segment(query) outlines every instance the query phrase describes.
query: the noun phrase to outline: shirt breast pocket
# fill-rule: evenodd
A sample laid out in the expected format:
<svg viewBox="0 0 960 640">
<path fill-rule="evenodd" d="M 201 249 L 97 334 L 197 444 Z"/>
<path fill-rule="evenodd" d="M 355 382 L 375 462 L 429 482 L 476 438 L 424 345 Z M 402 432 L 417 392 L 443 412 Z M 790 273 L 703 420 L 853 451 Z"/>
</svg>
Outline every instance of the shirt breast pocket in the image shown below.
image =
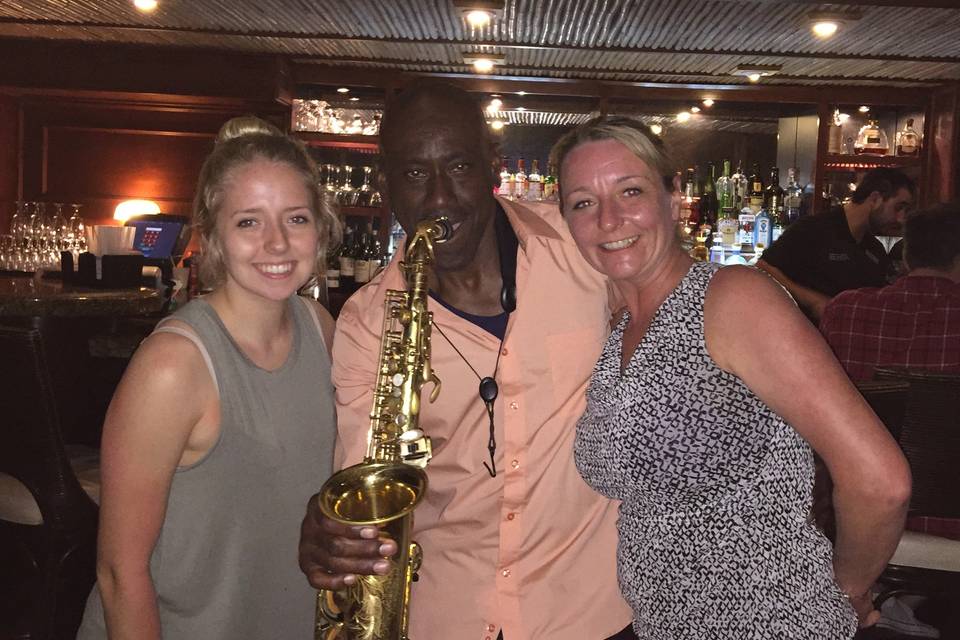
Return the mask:
<svg viewBox="0 0 960 640">
<path fill-rule="evenodd" d="M 562 405 L 570 401 L 581 402 L 596 362 L 600 355 L 606 335 L 606 326 L 580 328 L 582 329 L 546 336 L 546 344 L 555 399 Z"/>
</svg>

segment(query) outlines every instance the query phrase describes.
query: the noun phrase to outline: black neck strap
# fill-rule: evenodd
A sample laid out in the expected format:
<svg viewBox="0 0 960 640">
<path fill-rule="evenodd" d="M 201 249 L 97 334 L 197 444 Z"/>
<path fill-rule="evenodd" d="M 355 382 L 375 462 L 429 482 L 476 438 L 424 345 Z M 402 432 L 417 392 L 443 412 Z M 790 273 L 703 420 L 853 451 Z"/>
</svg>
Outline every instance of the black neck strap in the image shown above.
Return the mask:
<svg viewBox="0 0 960 640">
<path fill-rule="evenodd" d="M 495 230 L 499 257 L 502 282 L 501 295 L 501 305 L 505 312 L 510 313 L 516 309 L 517 300 L 516 293 L 516 280 L 517 254 L 519 247 L 519 241 L 501 205 L 497 202 L 497 210 L 495 218 Z"/>
</svg>

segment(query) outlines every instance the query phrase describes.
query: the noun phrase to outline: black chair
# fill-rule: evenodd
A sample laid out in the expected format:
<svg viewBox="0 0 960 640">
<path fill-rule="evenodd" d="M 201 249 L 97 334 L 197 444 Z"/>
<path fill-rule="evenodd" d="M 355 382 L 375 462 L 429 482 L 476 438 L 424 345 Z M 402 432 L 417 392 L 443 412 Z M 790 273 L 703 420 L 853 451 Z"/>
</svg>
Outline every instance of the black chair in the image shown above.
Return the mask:
<svg viewBox="0 0 960 640">
<path fill-rule="evenodd" d="M 81 486 L 64 446 L 59 413 L 45 347 L 38 328 L 0 326 L 0 417 L 0 561 L 4 611 L 0 623 L 0 636 L 38 640 L 74 638 L 86 599 L 94 582 L 98 508 L 90 495 L 97 495 L 100 486 L 96 479 Z"/>
<path fill-rule="evenodd" d="M 859 391 L 896 440 L 899 437 L 906 406 L 909 383 L 897 380 L 873 380 L 856 384 Z M 815 456 L 815 479 L 813 493 L 812 518 L 821 531 L 833 542 L 836 538 L 836 522 L 832 498 L 833 483 L 827 469 L 820 456 Z"/>
<path fill-rule="evenodd" d="M 910 467 L 913 479 L 913 491 L 908 515 L 960 519 L 960 375 L 878 369 L 874 375 L 877 380 L 905 383 L 909 385 L 906 407 L 899 442 Z M 906 530 L 880 581 L 888 587 L 880 596 L 880 601 L 901 593 L 914 593 L 932 596 L 943 595 L 953 597 L 960 595 L 960 541 Z"/>
</svg>

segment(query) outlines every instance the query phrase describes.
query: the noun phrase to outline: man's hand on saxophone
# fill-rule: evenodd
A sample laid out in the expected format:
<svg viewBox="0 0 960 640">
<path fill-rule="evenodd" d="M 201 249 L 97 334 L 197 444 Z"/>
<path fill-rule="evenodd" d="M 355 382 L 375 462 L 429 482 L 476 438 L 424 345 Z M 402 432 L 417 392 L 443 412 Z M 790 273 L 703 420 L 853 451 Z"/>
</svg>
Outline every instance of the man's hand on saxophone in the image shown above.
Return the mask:
<svg viewBox="0 0 960 640">
<path fill-rule="evenodd" d="M 337 590 L 355 584 L 357 575 L 386 575 L 390 567 L 390 558 L 397 553 L 397 543 L 391 539 L 380 540 L 378 526 L 349 526 L 325 517 L 319 508 L 318 495 L 314 495 L 310 500 L 302 523 L 299 550 L 299 566 L 315 589 Z"/>
</svg>

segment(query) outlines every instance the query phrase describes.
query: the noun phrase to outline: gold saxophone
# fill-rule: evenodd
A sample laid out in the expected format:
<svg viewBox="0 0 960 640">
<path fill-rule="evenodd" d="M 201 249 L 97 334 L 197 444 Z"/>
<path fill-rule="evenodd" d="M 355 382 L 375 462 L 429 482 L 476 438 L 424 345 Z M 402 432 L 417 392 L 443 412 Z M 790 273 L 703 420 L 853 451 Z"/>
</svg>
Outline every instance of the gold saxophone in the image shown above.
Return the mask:
<svg viewBox="0 0 960 640">
<path fill-rule="evenodd" d="M 325 516 L 348 525 L 376 525 L 399 546 L 387 576 L 358 576 L 355 585 L 335 592 L 325 590 L 318 592 L 315 640 L 407 640 L 408 616 L 411 585 L 423 559 L 419 545 L 411 539 L 413 512 L 427 489 L 426 466 L 432 454 L 430 440 L 419 428 L 420 390 L 427 382 L 434 384 L 429 401 L 434 401 L 439 393 L 440 381 L 432 370 L 430 360 L 430 338 L 432 313 L 427 310 L 428 278 L 434 255 L 433 244 L 444 242 L 452 232 L 447 219 L 442 217 L 420 223 L 408 245 L 401 267 L 407 283 L 407 291 L 387 290 L 385 301 L 385 310 L 377 377 L 371 413 L 367 455 L 362 462 L 339 471 L 324 484 L 319 494 L 320 508 Z"/>
</svg>

